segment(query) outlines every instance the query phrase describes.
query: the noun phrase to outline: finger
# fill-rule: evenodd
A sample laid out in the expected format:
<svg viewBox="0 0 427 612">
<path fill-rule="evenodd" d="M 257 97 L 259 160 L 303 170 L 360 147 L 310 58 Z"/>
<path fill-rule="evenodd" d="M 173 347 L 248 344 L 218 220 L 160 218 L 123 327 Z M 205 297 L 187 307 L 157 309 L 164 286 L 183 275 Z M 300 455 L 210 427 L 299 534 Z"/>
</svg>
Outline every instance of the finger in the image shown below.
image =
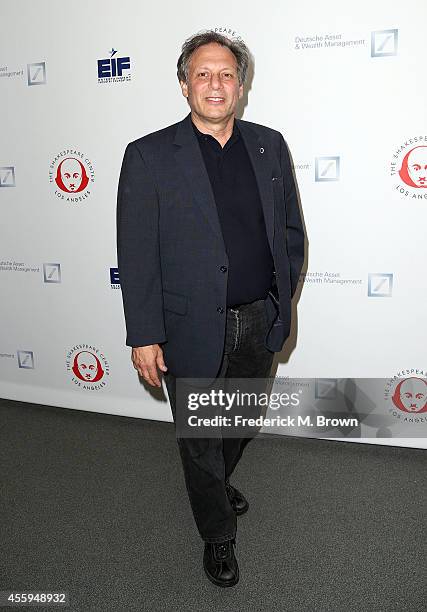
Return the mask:
<svg viewBox="0 0 427 612">
<path fill-rule="evenodd" d="M 136 358 L 133 360 L 133 364 L 135 368 L 139 372 L 142 377 L 143 375 L 144 370 L 147 370 L 148 372 L 148 368 L 149 366 L 143 360 L 139 358 Z"/>
<path fill-rule="evenodd" d="M 157 358 L 157 365 L 162 371 L 166 371 L 168 369 L 164 362 L 163 355 L 161 354 L 159 354 Z"/>
<path fill-rule="evenodd" d="M 149 374 L 151 379 L 154 381 L 156 386 L 160 386 L 160 381 L 158 377 L 157 369 L 155 364 L 153 365 L 148 367 Z"/>
<path fill-rule="evenodd" d="M 142 377 L 144 378 L 146 382 L 153 386 L 156 386 L 154 381 L 152 380 L 149 369 L 146 367 L 142 368 L 141 369 Z"/>
</svg>

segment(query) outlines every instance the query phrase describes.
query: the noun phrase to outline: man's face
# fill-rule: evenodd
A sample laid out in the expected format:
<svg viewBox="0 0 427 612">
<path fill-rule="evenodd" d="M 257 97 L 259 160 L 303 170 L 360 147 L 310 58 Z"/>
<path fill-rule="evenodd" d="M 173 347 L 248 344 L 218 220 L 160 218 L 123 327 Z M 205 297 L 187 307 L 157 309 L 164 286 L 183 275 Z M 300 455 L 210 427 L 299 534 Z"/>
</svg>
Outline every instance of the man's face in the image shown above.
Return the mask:
<svg viewBox="0 0 427 612">
<path fill-rule="evenodd" d="M 423 146 L 419 146 L 412 150 L 408 157 L 408 173 L 412 181 L 419 187 L 427 187 L 427 147 Z"/>
<path fill-rule="evenodd" d="M 237 71 L 237 62 L 235 56 L 228 48 L 215 43 L 210 43 L 200 47 L 192 54 L 189 65 L 188 83 L 180 82 L 183 95 L 187 98 L 191 109 L 200 119 L 218 123 L 233 115 L 239 99 L 243 94 L 243 85 L 239 85 Z"/>
</svg>

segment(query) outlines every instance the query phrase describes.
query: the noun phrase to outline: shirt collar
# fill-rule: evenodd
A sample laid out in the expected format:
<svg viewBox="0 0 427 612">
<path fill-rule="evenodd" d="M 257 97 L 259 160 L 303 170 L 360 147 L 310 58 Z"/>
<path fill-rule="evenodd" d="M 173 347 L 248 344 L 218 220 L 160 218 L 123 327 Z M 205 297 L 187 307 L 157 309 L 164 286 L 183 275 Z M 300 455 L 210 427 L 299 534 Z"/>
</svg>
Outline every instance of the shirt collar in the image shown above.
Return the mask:
<svg viewBox="0 0 427 612">
<path fill-rule="evenodd" d="M 207 136 L 211 136 L 211 138 L 215 138 L 212 135 L 204 133 L 199 130 L 191 119 L 191 123 L 193 127 L 195 133 L 199 139 L 200 140 Z M 236 119 L 234 119 L 233 124 L 233 129 L 232 134 L 230 137 L 230 142 L 232 138 L 233 140 L 237 138 L 237 137 L 240 133 L 237 123 Z"/>
</svg>

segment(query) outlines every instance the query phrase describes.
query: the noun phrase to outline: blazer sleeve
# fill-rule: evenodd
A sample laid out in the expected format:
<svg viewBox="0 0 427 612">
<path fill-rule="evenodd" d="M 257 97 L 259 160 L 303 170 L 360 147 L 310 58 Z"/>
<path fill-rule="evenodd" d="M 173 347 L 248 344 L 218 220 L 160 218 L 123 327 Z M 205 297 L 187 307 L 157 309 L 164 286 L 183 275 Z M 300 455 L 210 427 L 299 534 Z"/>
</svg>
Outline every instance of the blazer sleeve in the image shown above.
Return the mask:
<svg viewBox="0 0 427 612">
<path fill-rule="evenodd" d="M 116 218 L 117 226 L 117 259 L 127 333 L 125 345 L 136 347 L 166 342 L 163 308 L 163 300 L 159 246 L 159 203 L 157 191 L 151 174 L 135 141 L 127 145 L 123 158 L 118 185 Z"/>
<path fill-rule="evenodd" d="M 284 179 L 285 200 L 286 212 L 286 225 L 287 247 L 288 256 L 290 263 L 291 297 L 292 298 L 296 290 L 305 255 L 305 236 L 299 206 L 296 187 L 287 144 L 280 133 L 280 150 L 281 168 Z"/>
</svg>

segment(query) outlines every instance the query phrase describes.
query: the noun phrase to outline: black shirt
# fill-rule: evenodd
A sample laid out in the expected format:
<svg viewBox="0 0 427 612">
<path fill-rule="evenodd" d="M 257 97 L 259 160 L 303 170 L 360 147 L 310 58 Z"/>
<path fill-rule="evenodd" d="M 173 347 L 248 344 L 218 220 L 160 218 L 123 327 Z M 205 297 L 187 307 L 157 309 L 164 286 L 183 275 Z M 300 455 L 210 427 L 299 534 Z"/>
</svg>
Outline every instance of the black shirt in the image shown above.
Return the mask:
<svg viewBox="0 0 427 612">
<path fill-rule="evenodd" d="M 223 147 L 212 135 L 202 133 L 192 121 L 193 127 L 198 139 L 213 191 L 229 263 L 227 293 L 227 308 L 265 298 L 272 283 L 274 264 L 267 236 L 263 211 L 257 183 L 250 159 L 236 121 L 234 122 L 232 135 Z"/>
</svg>

